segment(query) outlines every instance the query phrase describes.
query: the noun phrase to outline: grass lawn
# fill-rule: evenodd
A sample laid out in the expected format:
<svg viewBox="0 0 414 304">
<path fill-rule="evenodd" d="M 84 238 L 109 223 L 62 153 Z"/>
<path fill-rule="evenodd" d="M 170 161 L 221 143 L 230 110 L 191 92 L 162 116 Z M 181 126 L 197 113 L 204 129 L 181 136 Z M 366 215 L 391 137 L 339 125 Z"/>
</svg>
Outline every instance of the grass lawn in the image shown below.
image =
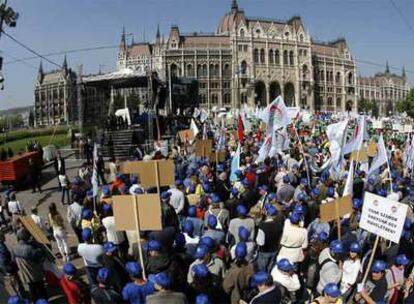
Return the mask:
<svg viewBox="0 0 414 304">
<path fill-rule="evenodd" d="M 3 146 L 6 150 L 9 146 L 13 151 L 15 155 L 17 153 L 20 151 L 25 151 L 26 149 L 26 145 L 29 140 L 33 141 L 35 140 L 39 142 L 43 147 L 49 144 L 50 139 L 52 135 L 45 135 L 41 136 L 36 136 L 9 142 L 6 144 L 0 144 L 0 150 Z M 59 147 L 67 146 L 70 142 L 70 138 L 67 138 L 67 134 L 56 134 L 50 144 L 53 144 Z"/>
</svg>

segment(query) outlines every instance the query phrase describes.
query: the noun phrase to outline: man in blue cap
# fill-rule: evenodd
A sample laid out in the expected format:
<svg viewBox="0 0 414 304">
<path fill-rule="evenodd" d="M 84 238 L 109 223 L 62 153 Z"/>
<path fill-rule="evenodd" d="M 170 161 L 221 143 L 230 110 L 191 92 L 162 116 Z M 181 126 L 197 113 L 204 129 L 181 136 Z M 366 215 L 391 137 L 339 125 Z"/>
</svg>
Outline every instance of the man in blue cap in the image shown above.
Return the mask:
<svg viewBox="0 0 414 304">
<path fill-rule="evenodd" d="M 122 296 L 123 300 L 130 304 L 145 303 L 146 297 L 154 292 L 154 285 L 150 282 L 145 281 L 142 276 L 142 270 L 141 265 L 136 262 L 126 262 L 125 268 L 129 275 L 132 282 L 126 284 L 122 291 Z"/>
<path fill-rule="evenodd" d="M 402 285 L 403 287 L 406 279 L 404 274 L 406 267 L 410 262 L 410 261 L 405 254 L 399 254 L 394 260 L 393 264 L 386 272 L 386 278 L 388 283 L 388 287 L 390 290 L 390 294 L 389 296 L 391 304 L 395 304 L 402 300 L 403 294 Z"/>
<path fill-rule="evenodd" d="M 117 254 L 118 250 L 118 246 L 111 242 L 106 242 L 103 246 L 104 254 L 100 258 L 101 262 L 105 268 L 109 269 L 111 273 L 109 280 L 112 286 L 117 292 L 121 292 L 122 289 L 129 280 L 129 276 L 124 267 L 124 263 L 122 259 Z"/>
<path fill-rule="evenodd" d="M 280 303 L 281 299 L 281 294 L 279 289 L 274 285 L 272 276 L 266 272 L 256 272 L 251 278 L 251 286 L 256 288 L 260 292 L 251 300 L 250 304 L 273 303 Z"/>
<path fill-rule="evenodd" d="M 201 237 L 204 229 L 204 221 L 196 217 L 197 210 L 195 206 L 190 206 L 188 209 L 188 216 L 186 219 L 186 221 L 191 221 L 193 225 L 194 233 L 195 236 Z"/>
<path fill-rule="evenodd" d="M 342 276 L 342 271 L 340 265 L 344 251 L 344 246 L 341 240 L 334 240 L 330 243 L 329 247 L 324 249 L 320 254 L 318 259 L 319 269 L 319 281 L 316 288 L 318 293 L 322 294 L 324 286 L 329 283 L 339 284 Z"/>
<path fill-rule="evenodd" d="M 72 203 L 68 206 L 67 211 L 67 219 L 70 225 L 74 231 L 78 239 L 78 243 L 82 242 L 82 236 L 81 232 L 82 232 L 81 226 L 82 216 L 82 210 L 83 208 L 81 204 L 81 199 L 79 195 L 73 192 L 72 197 Z"/>
<path fill-rule="evenodd" d="M 184 293 L 179 292 L 175 292 L 171 290 L 171 279 L 166 273 L 162 272 L 148 278 L 154 285 L 156 292 L 155 294 L 149 295 L 146 299 L 146 304 L 159 304 L 163 303 L 176 304 L 187 304 L 188 302 L 186 297 Z"/>
<path fill-rule="evenodd" d="M 273 277 L 273 281 L 278 283 L 284 287 L 290 293 L 294 293 L 299 290 L 301 286 L 298 275 L 295 272 L 295 266 L 291 263 L 290 263 L 288 259 L 280 259 L 273 268 L 271 272 L 271 276 Z M 294 302 L 294 299 L 290 299 Z"/>
<path fill-rule="evenodd" d="M 387 267 L 386 261 L 378 260 L 374 260 L 370 271 L 370 275 L 367 280 L 360 293 L 356 294 L 355 299 L 358 300 L 362 299 L 367 303 L 384 303 L 385 297 L 388 291 L 388 284 L 386 279 L 385 274 Z"/>
<path fill-rule="evenodd" d="M 216 229 L 221 230 L 225 232 L 227 232 L 229 224 L 229 218 L 230 220 L 229 211 L 225 209 L 221 199 L 219 195 L 215 193 L 212 193 L 209 200 L 210 202 L 208 209 L 205 213 L 204 218 L 204 225 L 208 227 L 208 219 L 209 215 L 214 215 L 217 219 L 217 224 Z"/>
<path fill-rule="evenodd" d="M 236 208 L 237 213 L 238 217 L 231 220 L 229 224 L 228 237 L 234 239 L 234 243 L 238 243 L 240 240 L 238 235 L 238 231 L 240 226 L 243 226 L 250 231 L 250 239 L 252 240 L 254 239 L 255 223 L 253 219 L 249 217 L 247 217 L 248 211 L 244 204 L 239 204 Z"/>
<path fill-rule="evenodd" d="M 161 193 L 161 200 L 162 222 L 162 227 L 173 227 L 177 230 L 178 230 L 180 221 L 179 220 L 178 216 L 174 208 L 170 203 L 171 194 L 169 191 L 165 191 Z"/>
<path fill-rule="evenodd" d="M 103 266 L 102 265 L 99 260 L 100 256 L 104 253 L 102 245 L 98 244 L 94 244 L 92 238 L 92 231 L 89 227 L 82 230 L 82 236 L 84 243 L 80 243 L 77 250 L 78 254 L 82 257 L 84 262 L 87 276 L 90 284 L 96 284 L 96 277 L 98 269 Z"/>
<path fill-rule="evenodd" d="M 110 283 L 109 279 L 111 275 L 110 269 L 105 268 L 100 268 L 98 271 L 96 281 L 97 279 L 97 285 L 93 285 L 91 288 L 91 297 L 95 303 L 106 304 L 121 303 L 122 299 L 120 293 L 114 290 Z"/>
<path fill-rule="evenodd" d="M 295 192 L 295 188 L 290 184 L 290 179 L 288 175 L 287 174 L 282 177 L 282 181 L 283 181 L 277 189 L 277 200 L 279 203 L 286 204 L 291 201 L 291 200 L 294 196 Z"/>
<path fill-rule="evenodd" d="M 215 240 L 216 245 L 224 245 L 225 239 L 225 232 L 219 229 L 217 229 L 218 221 L 215 215 L 209 214 L 207 218 L 207 230 L 204 232 L 203 236 L 209 236 Z"/>
<path fill-rule="evenodd" d="M 183 184 L 182 180 L 176 180 L 175 184 L 174 185 L 170 185 L 170 189 L 168 191 L 171 195 L 169 202 L 172 207 L 173 207 L 175 211 L 178 216 L 182 216 L 184 211 L 185 201 L 185 197 L 184 193 L 181 189 L 183 185 Z"/>
<path fill-rule="evenodd" d="M 207 243 L 201 244 L 204 238 L 200 240 L 200 245 L 196 249 L 194 256 L 195 260 L 190 266 L 187 276 L 187 280 L 188 284 L 192 284 L 194 277 L 192 270 L 193 266 L 199 264 L 205 264 L 208 268 L 211 273 L 218 276 L 221 280 L 224 276 L 225 270 L 225 266 L 222 260 L 210 252 L 214 248 L 214 243 L 209 245 L 213 246 L 212 248 L 207 246 Z M 207 236 L 205 239 L 209 239 Z"/>
<path fill-rule="evenodd" d="M 101 221 L 103 226 L 106 231 L 106 238 L 108 242 L 111 242 L 117 246 L 119 251 L 120 257 L 125 260 L 127 258 L 128 250 L 129 245 L 125 235 L 125 231 L 117 231 L 115 227 L 115 218 L 113 212 L 112 205 L 108 204 L 103 204 L 103 217 Z"/>
<path fill-rule="evenodd" d="M 235 260 L 231 265 L 224 278 L 223 283 L 223 288 L 226 293 L 230 296 L 232 304 L 238 304 L 243 297 L 244 290 L 249 288 L 249 279 L 254 273 L 254 267 L 253 263 L 249 263 L 246 259 L 247 253 L 247 248 L 246 243 L 240 241 L 235 247 Z"/>
<path fill-rule="evenodd" d="M 324 286 L 322 293 L 322 296 L 319 297 L 315 299 L 310 303 L 313 304 L 322 304 L 327 303 L 338 304 L 342 304 L 342 300 L 340 298 L 341 294 L 340 290 L 337 285 L 337 284 L 333 283 L 329 283 Z"/>
<path fill-rule="evenodd" d="M 258 230 L 256 240 L 258 247 L 258 253 L 257 258 L 258 270 L 263 271 L 270 272 L 273 266 L 276 259 L 278 248 L 283 231 L 284 222 L 284 218 L 280 217 L 276 218 L 277 210 L 274 206 L 270 204 L 266 204 L 264 207 L 266 215 L 266 219 L 258 223 Z"/>
</svg>

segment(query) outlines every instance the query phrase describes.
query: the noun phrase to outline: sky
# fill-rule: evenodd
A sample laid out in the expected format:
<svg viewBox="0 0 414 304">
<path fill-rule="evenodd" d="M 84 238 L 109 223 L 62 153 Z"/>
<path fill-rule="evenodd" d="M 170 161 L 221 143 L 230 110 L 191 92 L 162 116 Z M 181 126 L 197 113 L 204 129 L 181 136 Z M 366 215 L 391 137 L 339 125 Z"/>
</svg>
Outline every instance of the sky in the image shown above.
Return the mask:
<svg viewBox="0 0 414 304">
<path fill-rule="evenodd" d="M 69 66 L 76 71 L 82 63 L 84 73 L 97 73 L 100 67 L 104 73 L 115 69 L 119 40 L 124 25 L 130 41 L 134 37 L 134 42 L 145 40 L 153 42 L 158 22 L 162 33 L 167 38 L 171 25 L 178 24 L 181 32 L 214 32 L 221 18 L 230 8 L 231 0 L 8 0 L 8 4 L 20 14 L 16 28 L 5 28 L 5 31 L 40 54 L 61 52 L 63 54 L 49 57 L 51 61 L 61 65 L 66 51 Z M 240 8 L 244 9 L 247 16 L 275 18 L 284 20 L 299 14 L 306 28 L 314 39 L 326 41 L 341 37 L 346 38 L 352 54 L 358 60 L 373 62 L 383 66 L 358 63 L 358 72 L 364 76 L 383 71 L 387 59 L 393 73 L 401 74 L 402 66 L 405 66 L 410 83 L 414 84 L 414 21 L 410 18 L 414 8 L 414 0 L 238 0 Z M 9 63 L 15 59 L 34 56 L 3 34 L 0 38 L 0 56 L 4 56 L 3 73 L 5 80 L 5 88 L 0 93 L 0 110 L 34 104 L 34 88 L 40 59 L 27 60 L 23 63 Z M 110 48 L 85 52 L 71 53 L 70 50 L 96 47 L 99 46 L 115 46 Z M 44 71 L 55 69 L 54 65 L 43 60 Z"/>
</svg>

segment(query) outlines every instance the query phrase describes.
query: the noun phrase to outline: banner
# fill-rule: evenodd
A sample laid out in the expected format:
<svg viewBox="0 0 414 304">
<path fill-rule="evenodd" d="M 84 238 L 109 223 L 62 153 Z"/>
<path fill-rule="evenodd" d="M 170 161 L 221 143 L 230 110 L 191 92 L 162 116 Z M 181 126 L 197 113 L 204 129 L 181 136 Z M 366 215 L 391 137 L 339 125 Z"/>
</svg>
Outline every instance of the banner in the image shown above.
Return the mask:
<svg viewBox="0 0 414 304">
<path fill-rule="evenodd" d="M 406 217 L 408 205 L 399 203 L 395 201 L 367 192 L 365 192 L 364 200 L 359 227 L 393 242 L 399 243 Z"/>
</svg>

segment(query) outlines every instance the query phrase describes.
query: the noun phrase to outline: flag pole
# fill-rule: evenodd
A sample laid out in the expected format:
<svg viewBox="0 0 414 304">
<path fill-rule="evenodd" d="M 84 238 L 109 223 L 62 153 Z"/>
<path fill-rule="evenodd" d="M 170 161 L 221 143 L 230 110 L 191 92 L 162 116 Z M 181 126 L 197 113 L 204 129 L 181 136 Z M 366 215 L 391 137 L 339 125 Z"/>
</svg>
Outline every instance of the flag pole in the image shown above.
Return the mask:
<svg viewBox="0 0 414 304">
<path fill-rule="evenodd" d="M 297 138 L 299 142 L 299 147 L 303 156 L 304 160 L 305 167 L 307 175 L 308 183 L 311 188 L 311 182 L 310 177 L 309 170 L 306 158 L 301 140 L 297 131 L 295 123 L 294 123 L 292 124 Z"/>
</svg>

